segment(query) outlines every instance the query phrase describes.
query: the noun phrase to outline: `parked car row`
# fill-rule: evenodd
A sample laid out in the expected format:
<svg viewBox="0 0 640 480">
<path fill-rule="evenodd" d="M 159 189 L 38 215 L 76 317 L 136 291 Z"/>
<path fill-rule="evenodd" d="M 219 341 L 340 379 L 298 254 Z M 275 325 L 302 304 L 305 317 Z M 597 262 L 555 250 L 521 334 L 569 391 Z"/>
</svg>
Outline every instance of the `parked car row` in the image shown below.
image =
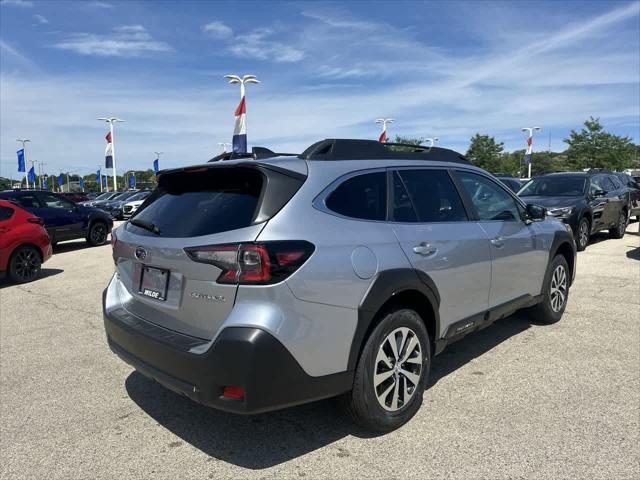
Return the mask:
<svg viewBox="0 0 640 480">
<path fill-rule="evenodd" d="M 110 214 L 112 218 L 119 220 L 130 217 L 133 213 L 146 197 L 150 195 L 151 190 L 129 190 L 124 192 L 117 191 L 104 193 L 94 198 L 82 203 L 82 205 L 99 208 Z M 132 204 L 125 214 L 125 206 L 131 202 L 140 202 Z"/>
<path fill-rule="evenodd" d="M 83 238 L 91 246 L 104 245 L 113 226 L 112 217 L 102 210 L 77 204 L 60 194 L 46 191 L 15 189 L 0 192 L 0 267 L 0 273 L 6 273 L 11 280 L 18 283 L 28 282 L 38 277 L 41 264 L 51 256 L 52 249 L 58 242 Z"/>
</svg>

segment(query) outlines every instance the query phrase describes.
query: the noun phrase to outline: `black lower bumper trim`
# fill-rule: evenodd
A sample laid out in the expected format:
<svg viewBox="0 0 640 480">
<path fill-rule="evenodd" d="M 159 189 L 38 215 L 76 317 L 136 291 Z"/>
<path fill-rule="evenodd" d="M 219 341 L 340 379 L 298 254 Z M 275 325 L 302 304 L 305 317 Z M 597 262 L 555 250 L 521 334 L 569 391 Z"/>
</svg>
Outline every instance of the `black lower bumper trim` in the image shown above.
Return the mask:
<svg viewBox="0 0 640 480">
<path fill-rule="evenodd" d="M 104 320 L 109 346 L 115 353 L 141 373 L 157 381 L 168 388 L 205 405 L 236 413 L 257 413 L 291 406 L 338 395 L 352 389 L 353 372 L 345 372 L 319 377 L 309 376 L 285 347 L 272 335 L 258 328 L 232 327 L 224 329 L 208 351 L 202 354 L 195 354 L 176 349 L 138 332 L 129 325 L 105 315 Z M 245 397 L 241 400 L 224 398 L 222 394 L 224 386 L 237 386 L 245 389 Z"/>
</svg>

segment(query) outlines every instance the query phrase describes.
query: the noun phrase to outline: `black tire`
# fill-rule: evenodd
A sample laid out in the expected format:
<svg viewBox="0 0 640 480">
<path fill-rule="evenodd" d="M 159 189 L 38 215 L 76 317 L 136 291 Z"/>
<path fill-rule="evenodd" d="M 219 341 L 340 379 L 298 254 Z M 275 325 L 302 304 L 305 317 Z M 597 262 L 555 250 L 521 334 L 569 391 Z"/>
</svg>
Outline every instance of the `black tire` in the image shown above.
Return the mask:
<svg viewBox="0 0 640 480">
<path fill-rule="evenodd" d="M 353 389 L 342 396 L 341 401 L 343 408 L 356 423 L 369 430 L 382 433 L 397 429 L 413 417 L 422 404 L 422 398 L 430 368 L 431 352 L 429 337 L 424 324 L 418 313 L 408 308 L 396 307 L 383 312 L 383 317 L 367 339 L 359 359 L 355 374 Z M 400 362 L 394 362 L 389 338 L 396 338 L 396 343 L 404 339 L 399 352 Z M 376 372 L 382 376 L 390 375 L 375 386 L 373 377 Z M 376 361 L 379 354 L 384 355 L 388 361 Z M 409 353 L 401 351 L 408 346 L 414 345 Z M 401 366 L 396 368 L 388 366 L 395 363 Z M 422 364 L 418 366 L 417 358 L 422 359 Z M 414 336 L 418 343 L 418 348 L 414 343 Z M 416 379 L 416 383 L 410 380 L 411 376 Z M 387 407 L 383 407 L 381 402 L 385 403 Z"/>
<path fill-rule="evenodd" d="M 619 239 L 623 238 L 625 234 L 628 221 L 628 216 L 625 211 L 621 211 L 617 220 L 615 227 L 609 230 L 609 236 L 615 239 Z"/>
<path fill-rule="evenodd" d="M 576 243 L 577 251 L 584 251 L 589 243 L 591 225 L 589 220 L 586 216 L 580 219 L 580 220 L 576 234 Z"/>
<path fill-rule="evenodd" d="M 105 222 L 100 221 L 96 221 L 91 224 L 86 240 L 90 246 L 96 246 L 103 245 L 107 242 L 108 236 L 108 228 Z"/>
<path fill-rule="evenodd" d="M 19 284 L 30 282 L 36 279 L 40 275 L 42 262 L 40 254 L 37 248 L 30 246 L 20 246 L 12 254 L 8 263 L 7 274 L 10 281 L 14 283 Z"/>
<path fill-rule="evenodd" d="M 542 294 L 543 300 L 531 308 L 530 313 L 534 320 L 546 324 L 552 324 L 556 323 L 561 319 L 567 304 L 568 299 L 571 276 L 566 259 L 562 254 L 557 254 L 549 265 L 545 276 Z M 553 288 L 558 282 L 556 275 L 556 271 L 561 268 L 564 272 L 564 288 Z M 556 303 L 556 294 L 558 289 L 562 295 L 562 300 L 561 304 Z"/>
</svg>

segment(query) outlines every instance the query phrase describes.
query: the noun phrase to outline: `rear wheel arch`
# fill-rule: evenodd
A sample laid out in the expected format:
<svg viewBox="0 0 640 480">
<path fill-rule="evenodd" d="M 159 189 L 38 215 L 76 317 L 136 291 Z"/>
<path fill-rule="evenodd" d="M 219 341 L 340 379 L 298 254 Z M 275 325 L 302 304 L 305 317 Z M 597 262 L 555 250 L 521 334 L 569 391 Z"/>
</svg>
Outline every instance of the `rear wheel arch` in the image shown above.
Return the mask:
<svg viewBox="0 0 640 480">
<path fill-rule="evenodd" d="M 400 307 L 410 308 L 418 313 L 424 323 L 430 338 L 432 350 L 440 335 L 440 328 L 439 307 L 440 297 L 434 282 L 427 274 L 407 268 L 390 270 L 379 273 L 373 281 L 358 308 L 358 322 L 351 346 L 348 364 L 348 370 L 355 370 L 363 348 L 367 339 L 389 309 Z"/>
<path fill-rule="evenodd" d="M 559 244 L 551 256 L 550 255 L 551 260 L 559 254 L 561 254 L 565 259 L 569 268 L 570 278 L 571 280 L 574 277 L 575 263 L 574 249 L 568 241 L 566 241 Z"/>
<path fill-rule="evenodd" d="M 44 260 L 44 258 L 43 253 L 41 247 L 37 246 L 38 245 L 31 243 L 27 242 L 25 243 L 21 243 L 15 246 L 7 257 L 9 262 L 15 251 L 23 247 L 30 247 L 36 250 L 40 258 L 41 264 Z"/>
</svg>

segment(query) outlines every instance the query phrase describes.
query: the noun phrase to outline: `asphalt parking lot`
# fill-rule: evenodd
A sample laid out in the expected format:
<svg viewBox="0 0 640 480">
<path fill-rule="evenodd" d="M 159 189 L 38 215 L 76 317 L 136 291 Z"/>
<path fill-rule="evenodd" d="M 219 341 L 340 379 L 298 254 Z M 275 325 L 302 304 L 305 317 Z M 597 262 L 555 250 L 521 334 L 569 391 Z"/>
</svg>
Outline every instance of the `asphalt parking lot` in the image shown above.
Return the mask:
<svg viewBox="0 0 640 480">
<path fill-rule="evenodd" d="M 83 241 L 60 244 L 51 260 L 44 265 L 42 280 L 19 287 L 0 282 L 1 477 L 5 479 L 132 478 L 203 479 L 314 478 L 465 478 L 640 478 L 640 236 L 637 223 L 632 223 L 623 239 L 611 240 L 603 233 L 578 258 L 578 273 L 563 320 L 554 326 L 537 325 L 519 313 L 451 346 L 434 361 L 431 384 L 419 413 L 403 429 L 375 438 L 349 424 L 331 400 L 252 417 L 237 416 L 208 409 L 168 391 L 132 370 L 108 350 L 102 324 L 101 293 L 113 272 L 110 247 L 86 248 Z"/>
</svg>

